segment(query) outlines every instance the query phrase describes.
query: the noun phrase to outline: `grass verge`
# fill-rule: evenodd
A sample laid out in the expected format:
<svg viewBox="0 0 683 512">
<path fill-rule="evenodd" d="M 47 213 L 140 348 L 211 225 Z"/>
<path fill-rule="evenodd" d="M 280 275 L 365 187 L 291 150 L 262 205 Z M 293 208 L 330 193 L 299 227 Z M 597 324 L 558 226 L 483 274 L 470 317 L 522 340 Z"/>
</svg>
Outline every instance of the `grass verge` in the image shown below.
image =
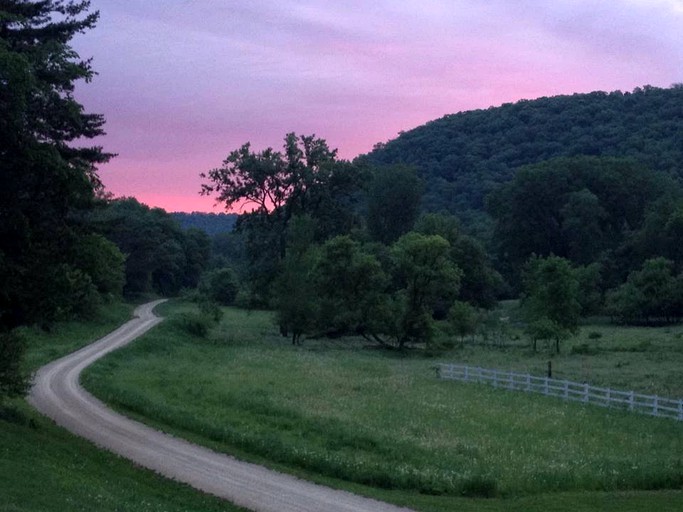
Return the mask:
<svg viewBox="0 0 683 512">
<path fill-rule="evenodd" d="M 56 426 L 49 420 L 36 412 L 23 400 L 12 400 L 0 405 L 0 510 L 5 512 L 87 511 L 118 512 L 130 511 L 171 512 L 237 512 L 241 509 L 140 468 L 128 461 L 102 450 Z M 117 304 L 108 309 L 95 321 L 86 323 L 72 322 L 55 326 L 51 333 L 30 329 L 23 330 L 28 339 L 28 352 L 25 364 L 28 370 L 33 370 L 55 358 L 66 354 L 109 332 L 129 318 L 132 307 L 125 304 Z"/>
</svg>

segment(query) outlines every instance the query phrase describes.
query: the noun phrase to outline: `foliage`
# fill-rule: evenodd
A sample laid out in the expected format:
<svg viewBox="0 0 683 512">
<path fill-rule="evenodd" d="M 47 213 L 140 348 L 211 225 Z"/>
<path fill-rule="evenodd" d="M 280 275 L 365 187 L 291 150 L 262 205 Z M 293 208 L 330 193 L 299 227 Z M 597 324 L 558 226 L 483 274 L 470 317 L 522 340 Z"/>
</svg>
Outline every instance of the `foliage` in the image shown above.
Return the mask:
<svg viewBox="0 0 683 512">
<path fill-rule="evenodd" d="M 372 172 L 367 186 L 367 228 L 372 239 L 387 245 L 396 241 L 399 237 L 412 230 L 419 213 L 423 186 L 414 168 L 396 165 L 376 168 Z"/>
<path fill-rule="evenodd" d="M 225 306 L 233 304 L 237 295 L 239 288 L 237 277 L 234 271 L 230 268 L 221 268 L 219 269 L 214 269 L 205 273 L 199 286 L 199 291 L 212 301 Z"/>
<path fill-rule="evenodd" d="M 673 273 L 673 262 L 664 258 L 659 257 L 645 261 L 641 269 L 630 273 L 627 282 L 609 293 L 607 299 L 608 312 L 622 321 L 628 323 L 635 323 L 642 322 L 649 324 L 654 321 L 668 323 L 674 322 L 683 317 L 683 272 L 677 278 Z"/>
<path fill-rule="evenodd" d="M 260 152 L 253 152 L 249 143 L 230 153 L 221 166 L 201 175 L 210 182 L 202 185 L 202 195 L 216 194 L 219 201 L 225 204 L 226 208 L 252 206 L 250 212 L 240 215 L 235 228 L 245 235 L 245 246 L 249 263 L 249 278 L 253 293 L 264 304 L 268 304 L 272 285 L 278 273 L 280 264 L 286 253 L 288 225 L 295 215 L 310 215 L 316 222 L 316 236 L 319 241 L 347 231 L 354 225 L 353 197 L 359 186 L 358 169 L 349 163 L 336 161 L 336 150 L 331 150 L 324 139 L 290 133 L 285 136 L 283 153 L 269 148 Z"/>
<path fill-rule="evenodd" d="M 388 300 L 388 278 L 380 263 L 374 255 L 370 254 L 348 236 L 338 236 L 328 241 L 321 247 L 320 254 L 315 270 L 315 290 L 319 305 L 318 328 L 321 332 L 334 336 L 349 334 L 358 334 L 372 337 L 382 330 L 384 323 L 385 308 Z"/>
<path fill-rule="evenodd" d="M 182 231 L 177 223 L 164 210 L 157 208 L 150 209 L 133 198 L 123 198 L 101 205 L 87 217 L 87 221 L 92 227 L 116 245 L 125 256 L 125 294 L 131 296 L 152 292 L 167 295 L 177 294 L 183 287 L 195 287 L 203 270 L 208 266 L 210 255 L 210 241 L 207 235 L 197 230 Z"/>
<path fill-rule="evenodd" d="M 303 335 L 311 332 L 316 324 L 316 319 L 318 308 L 318 298 L 315 294 L 314 279 L 314 270 L 317 260 L 317 252 L 313 246 L 314 231 L 315 227 L 314 222 L 309 216 L 301 216 L 293 219 L 285 258 L 283 262 L 282 269 L 275 282 L 275 307 L 280 333 L 284 336 L 291 336 L 293 345 L 300 344 Z"/>
<path fill-rule="evenodd" d="M 125 282 L 125 257 L 115 244 L 98 234 L 91 234 L 81 238 L 76 245 L 74 259 L 79 262 L 79 266 L 91 279 L 98 292 L 104 296 L 113 297 L 121 297 Z"/>
<path fill-rule="evenodd" d="M 197 229 L 203 232 L 212 238 L 222 234 L 231 233 L 237 220 L 238 215 L 233 213 L 217 213 L 195 212 L 190 213 L 182 212 L 171 212 L 170 214 L 184 230 Z"/>
<path fill-rule="evenodd" d="M 86 113 L 73 96 L 76 81 L 90 81 L 94 73 L 88 60 L 82 60 L 69 44 L 73 37 L 92 28 L 98 19 L 98 13 L 88 13 L 89 2 L 71 2 L 48 0 L 37 2 L 10 0 L 0 3 L 0 164 L 0 289 L 0 330 L 7 341 L 14 338 L 3 334 L 19 325 L 40 322 L 46 325 L 66 314 L 77 313 L 84 310 L 83 300 L 95 276 L 90 276 L 74 255 L 82 237 L 89 232 L 77 222 L 79 212 L 90 208 L 95 192 L 102 188 L 95 167 L 112 157 L 99 147 L 87 146 L 87 141 L 103 133 L 104 118 L 100 115 Z"/>
<path fill-rule="evenodd" d="M 461 342 L 468 335 L 474 334 L 478 326 L 479 320 L 476 309 L 466 302 L 455 301 L 449 310 L 448 317 L 449 326 L 453 333 L 461 338 Z"/>
<path fill-rule="evenodd" d="M 587 157 L 553 160 L 520 169 L 512 181 L 495 192 L 489 199 L 490 211 L 496 220 L 495 237 L 498 255 L 512 281 L 531 254 L 543 256 L 555 255 L 566 258 L 579 265 L 586 265 L 604 260 L 609 263 L 606 286 L 611 287 L 622 282 L 632 265 L 637 262 L 625 252 L 631 233 L 641 228 L 649 207 L 665 193 L 676 190 L 676 186 L 660 175 L 655 174 L 638 164 L 627 160 Z"/>
<path fill-rule="evenodd" d="M 10 397 L 20 396 L 24 394 L 28 388 L 29 382 L 29 376 L 22 369 L 20 363 L 25 350 L 26 341 L 22 335 L 14 330 L 7 332 L 0 332 L 0 407 L 2 406 L 3 398 Z"/>
<path fill-rule="evenodd" d="M 427 235 L 440 235 L 450 243 L 450 260 L 462 270 L 461 283 L 458 295 L 458 300 L 467 302 L 475 306 L 485 308 L 492 308 L 503 288 L 503 280 L 499 273 L 494 269 L 492 261 L 482 244 L 474 238 L 462 232 L 458 219 L 451 215 L 440 213 L 428 213 L 421 216 L 416 223 L 415 231 Z"/>
<path fill-rule="evenodd" d="M 528 332 L 534 343 L 535 350 L 537 339 L 555 339 L 555 352 L 560 353 L 560 340 L 566 338 L 577 331 L 581 305 L 578 299 L 578 280 L 568 260 L 555 256 L 550 256 L 546 258 L 532 257 L 527 264 L 524 277 L 525 295 L 523 301 L 523 305 L 529 324 Z"/>
<path fill-rule="evenodd" d="M 450 114 L 400 134 L 397 138 L 378 145 L 363 159 L 374 165 L 403 164 L 416 167 L 427 187 L 423 202 L 425 209 L 432 211 L 444 210 L 457 214 L 466 221 L 467 232 L 481 228 L 486 233 L 486 220 L 480 216 L 487 194 L 514 178 L 517 168 L 559 157 L 573 157 L 584 155 L 611 157 L 628 157 L 660 174 L 680 176 L 683 171 L 683 148 L 680 143 L 683 119 L 678 114 L 683 97 L 683 87 L 675 86 L 665 89 L 646 86 L 630 92 L 595 92 L 526 100 L 487 109 Z M 590 207 L 589 197 L 576 197 L 576 207 Z"/>
<path fill-rule="evenodd" d="M 462 272 L 449 258 L 450 243 L 439 235 L 423 235 L 413 231 L 401 237 L 392 247 L 391 252 L 394 264 L 393 278 L 400 291 L 395 298 L 395 308 L 393 314 L 392 328 L 389 333 L 401 348 L 408 342 L 430 341 L 432 333 L 432 316 L 436 307 L 439 303 L 452 301 L 458 293 Z"/>
</svg>

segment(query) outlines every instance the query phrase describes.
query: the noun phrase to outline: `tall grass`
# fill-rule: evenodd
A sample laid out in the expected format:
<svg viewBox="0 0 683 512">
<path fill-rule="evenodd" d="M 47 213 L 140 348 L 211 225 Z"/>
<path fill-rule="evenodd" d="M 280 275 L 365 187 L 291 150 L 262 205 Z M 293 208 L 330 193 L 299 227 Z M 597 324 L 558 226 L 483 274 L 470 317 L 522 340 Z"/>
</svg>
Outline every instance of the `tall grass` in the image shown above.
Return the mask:
<svg viewBox="0 0 683 512">
<path fill-rule="evenodd" d="M 112 355 L 86 372 L 85 386 L 116 406 L 182 432 L 219 449 L 244 452 L 309 472 L 374 487 L 438 495 L 465 496 L 517 496 L 564 491 L 610 491 L 636 489 L 680 489 L 683 482 L 683 431 L 680 423 L 522 394 L 507 393 L 477 385 L 438 381 L 430 368 L 434 360 L 410 354 L 393 354 L 370 348 L 357 340 L 309 341 L 299 349 L 277 335 L 269 313 L 227 310 L 222 325 L 210 341 L 179 335 L 168 322 L 128 348 Z"/>
</svg>

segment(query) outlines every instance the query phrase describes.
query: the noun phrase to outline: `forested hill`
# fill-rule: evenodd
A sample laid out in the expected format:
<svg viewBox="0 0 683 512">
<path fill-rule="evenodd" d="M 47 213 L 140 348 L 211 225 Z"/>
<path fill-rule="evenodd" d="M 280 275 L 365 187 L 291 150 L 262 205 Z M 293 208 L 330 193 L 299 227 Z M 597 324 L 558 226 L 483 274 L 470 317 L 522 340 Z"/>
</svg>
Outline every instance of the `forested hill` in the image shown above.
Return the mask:
<svg viewBox="0 0 683 512">
<path fill-rule="evenodd" d="M 170 214 L 180 225 L 184 229 L 194 228 L 199 229 L 212 237 L 219 234 L 231 232 L 234 226 L 238 216 L 237 214 L 193 212 L 192 213 L 180 212 L 174 212 Z"/>
<path fill-rule="evenodd" d="M 652 169 L 683 178 L 683 85 L 678 84 L 666 89 L 645 86 L 630 92 L 597 92 L 525 100 L 493 108 L 451 114 L 404 133 L 395 139 L 377 146 L 365 157 L 373 164 L 407 163 L 416 166 L 426 182 L 425 206 L 430 210 L 446 210 L 460 214 L 473 210 L 483 210 L 485 196 L 499 184 L 510 181 L 517 167 L 561 156 L 594 155 L 631 157 Z"/>
</svg>

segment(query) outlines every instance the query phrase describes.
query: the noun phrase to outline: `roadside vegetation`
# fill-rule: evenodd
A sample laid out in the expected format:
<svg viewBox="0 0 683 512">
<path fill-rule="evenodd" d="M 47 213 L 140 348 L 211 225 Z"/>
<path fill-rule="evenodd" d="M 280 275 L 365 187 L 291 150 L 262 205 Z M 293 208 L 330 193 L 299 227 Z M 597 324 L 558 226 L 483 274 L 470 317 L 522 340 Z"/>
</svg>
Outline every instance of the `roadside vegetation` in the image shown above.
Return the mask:
<svg viewBox="0 0 683 512">
<path fill-rule="evenodd" d="M 318 480 L 424 510 L 452 510 L 463 496 L 492 498 L 501 507 L 521 499 L 527 506 L 535 495 L 543 504 L 550 493 L 592 493 L 664 490 L 655 496 L 663 505 L 680 503 L 683 478 L 681 425 L 676 421 L 652 418 L 519 393 L 509 393 L 483 386 L 439 381 L 431 368 L 436 361 L 461 360 L 461 356 L 487 364 L 507 360 L 507 367 L 542 367 L 551 351 L 534 354 L 528 346 L 490 347 L 466 343 L 466 348 L 427 357 L 423 351 L 388 352 L 361 339 L 309 340 L 294 349 L 279 335 L 271 313 L 226 309 L 221 324 L 206 337 L 192 336 L 178 328 L 175 315 L 191 313 L 192 305 L 175 304 L 162 307 L 170 320 L 128 348 L 113 354 L 86 371 L 84 381 L 90 390 L 119 409 L 202 444 Z M 570 352 L 556 359 L 568 374 L 580 369 L 583 355 Z M 670 351 L 664 334 L 648 350 L 680 361 L 681 352 Z M 632 370 L 643 385 L 649 378 L 647 365 Z M 596 357 L 617 362 L 622 352 L 607 351 Z M 670 386 L 665 377 L 653 376 L 657 390 Z"/>
<path fill-rule="evenodd" d="M 158 512 L 214 511 L 235 512 L 241 509 L 140 468 L 122 458 L 99 449 L 90 443 L 71 434 L 36 412 L 21 397 L 3 401 L 0 406 L 0 509 L 4 512 L 38 512 L 64 510 L 74 511 L 133 512 L 143 511 Z M 54 324 L 50 333 L 37 329 L 23 329 L 27 347 L 24 369 L 28 374 L 50 361 L 73 351 L 110 332 L 131 317 L 132 305 L 116 302 L 88 322 L 73 321 Z"/>
</svg>

